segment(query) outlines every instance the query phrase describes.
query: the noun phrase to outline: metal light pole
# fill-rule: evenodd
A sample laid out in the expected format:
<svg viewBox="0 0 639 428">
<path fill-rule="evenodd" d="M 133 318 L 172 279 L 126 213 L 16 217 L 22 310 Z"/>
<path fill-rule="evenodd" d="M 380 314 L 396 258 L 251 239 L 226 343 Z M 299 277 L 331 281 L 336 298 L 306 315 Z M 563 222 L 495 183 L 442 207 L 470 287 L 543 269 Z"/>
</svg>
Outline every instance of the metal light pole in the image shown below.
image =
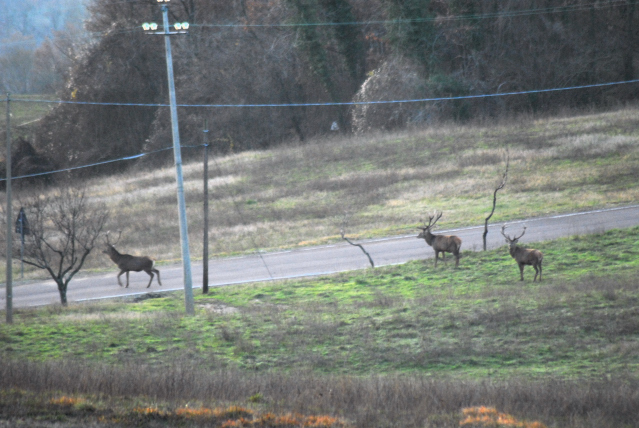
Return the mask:
<svg viewBox="0 0 639 428">
<path fill-rule="evenodd" d="M 186 313 L 189 315 L 194 315 L 194 301 L 192 285 L 192 279 L 191 264 L 184 192 L 181 151 L 180 145 L 178 120 L 171 48 L 170 35 L 184 32 L 173 32 L 169 30 L 168 13 L 168 5 L 162 5 L 164 32 L 155 32 L 151 34 L 163 34 L 165 38 L 166 61 L 169 92 L 171 121 L 172 127 L 172 134 L 176 172 L 179 222 L 180 224 L 181 252 L 182 256 Z M 146 31 L 148 25 L 146 23 L 142 26 Z"/>
<path fill-rule="evenodd" d="M 12 205 L 11 182 L 12 174 L 11 155 L 12 157 L 11 149 L 10 96 L 7 92 L 6 121 L 7 133 L 6 156 L 6 214 L 7 218 L 6 223 L 6 273 L 6 321 L 9 325 L 13 322 L 12 311 L 12 252 Z"/>
</svg>

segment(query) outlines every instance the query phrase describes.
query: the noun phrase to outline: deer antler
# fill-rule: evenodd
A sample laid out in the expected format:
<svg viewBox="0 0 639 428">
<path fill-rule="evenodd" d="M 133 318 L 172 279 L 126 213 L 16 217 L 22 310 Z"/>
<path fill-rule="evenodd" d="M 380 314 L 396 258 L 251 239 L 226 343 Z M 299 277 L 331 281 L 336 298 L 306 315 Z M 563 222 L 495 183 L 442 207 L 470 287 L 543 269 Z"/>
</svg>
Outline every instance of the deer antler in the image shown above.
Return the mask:
<svg viewBox="0 0 639 428">
<path fill-rule="evenodd" d="M 442 217 L 443 213 L 444 212 L 440 212 L 438 213 L 436 209 L 433 215 L 429 215 L 428 220 L 428 224 L 424 223 L 425 227 L 419 229 L 429 229 L 433 227 L 434 227 L 438 220 Z"/>
<path fill-rule="evenodd" d="M 523 230 L 520 236 L 519 236 L 514 239 L 518 239 L 517 240 L 521 238 L 525 234 L 526 228 L 526 226 L 523 226 Z"/>
<path fill-rule="evenodd" d="M 504 224 L 501 229 L 501 232 L 504 237 L 510 242 L 519 240 L 524 235 L 526 230 L 526 226 L 524 226 L 521 235 L 512 238 L 505 234 L 506 224 Z"/>
<path fill-rule="evenodd" d="M 113 246 L 118 243 L 121 236 L 122 231 L 120 229 L 119 234 L 117 240 L 113 243 L 112 244 L 109 240 L 109 235 L 110 231 L 107 231 L 105 235 L 106 239 L 106 243 L 111 246 Z"/>
<path fill-rule="evenodd" d="M 512 241 L 512 240 L 509 236 L 505 234 L 506 224 L 504 224 L 501 229 L 501 233 L 508 241 Z"/>
</svg>

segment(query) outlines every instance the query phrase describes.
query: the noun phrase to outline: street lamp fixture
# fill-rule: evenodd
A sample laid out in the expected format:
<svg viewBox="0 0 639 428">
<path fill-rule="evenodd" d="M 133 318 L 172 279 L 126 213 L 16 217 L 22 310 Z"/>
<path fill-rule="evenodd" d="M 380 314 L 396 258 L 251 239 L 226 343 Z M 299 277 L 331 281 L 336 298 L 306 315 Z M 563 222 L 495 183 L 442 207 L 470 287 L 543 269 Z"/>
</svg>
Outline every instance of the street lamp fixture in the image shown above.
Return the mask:
<svg viewBox="0 0 639 428">
<path fill-rule="evenodd" d="M 178 22 L 173 25 L 174 31 L 169 31 L 168 28 L 170 27 L 165 27 L 165 29 L 161 31 L 157 31 L 158 29 L 158 24 L 154 22 L 149 23 L 146 22 L 141 25 L 146 34 L 174 35 L 177 34 L 188 34 L 188 29 L 190 25 L 188 22 L 184 22 L 180 23 Z"/>
<path fill-rule="evenodd" d="M 158 27 L 158 24 L 154 22 L 148 23 L 146 23 L 146 22 L 142 24 L 144 31 L 156 31 Z"/>
</svg>

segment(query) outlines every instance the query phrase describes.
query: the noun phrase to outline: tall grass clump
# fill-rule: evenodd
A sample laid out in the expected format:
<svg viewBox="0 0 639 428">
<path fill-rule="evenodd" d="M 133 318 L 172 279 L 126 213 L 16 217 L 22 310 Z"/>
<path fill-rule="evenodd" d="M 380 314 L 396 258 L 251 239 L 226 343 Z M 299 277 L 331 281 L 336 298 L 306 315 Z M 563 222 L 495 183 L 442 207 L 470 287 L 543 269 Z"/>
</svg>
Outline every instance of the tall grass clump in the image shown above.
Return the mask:
<svg viewBox="0 0 639 428">
<path fill-rule="evenodd" d="M 633 426 L 639 416 L 639 380 L 631 376 L 572 381 L 555 379 L 538 380 L 512 379 L 508 381 L 436 379 L 421 375 L 390 375 L 365 377 L 320 375 L 310 372 L 253 373 L 231 369 L 209 372 L 176 360 L 173 366 L 158 370 L 142 365 L 117 367 L 73 362 L 43 362 L 10 361 L 0 367 L 0 383 L 3 389 L 18 388 L 47 395 L 59 391 L 72 395 L 95 395 L 115 397 L 145 397 L 148 402 L 172 402 L 175 410 L 184 409 L 183 402 L 211 404 L 220 403 L 247 403 L 258 391 L 262 397 L 259 410 L 276 414 L 335 415 L 361 428 L 390 426 L 419 427 L 434 425 L 440 427 L 458 427 L 462 421 L 468 421 L 473 411 L 461 409 L 485 406 L 499 409 L 517 420 L 540 422 L 512 426 L 538 427 L 547 426 L 580 427 L 587 426 L 610 427 Z M 206 410 L 178 410 L 180 414 L 194 416 Z M 65 399 L 72 404 L 77 403 L 71 399 Z"/>
</svg>

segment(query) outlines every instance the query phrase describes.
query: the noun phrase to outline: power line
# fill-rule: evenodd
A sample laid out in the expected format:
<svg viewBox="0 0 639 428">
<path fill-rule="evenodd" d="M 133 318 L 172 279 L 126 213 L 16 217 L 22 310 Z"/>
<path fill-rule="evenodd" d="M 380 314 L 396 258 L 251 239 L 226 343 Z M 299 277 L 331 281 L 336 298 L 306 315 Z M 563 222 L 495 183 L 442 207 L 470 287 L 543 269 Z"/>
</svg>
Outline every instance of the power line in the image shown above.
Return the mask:
<svg viewBox="0 0 639 428">
<path fill-rule="evenodd" d="M 538 93 L 544 93 L 578 89 L 602 87 L 625 84 L 639 83 L 639 79 L 634 80 L 603 83 L 568 87 L 537 90 L 464 96 L 431 98 L 404 100 L 375 101 L 361 102 L 329 103 L 272 104 L 240 104 L 216 105 L 212 104 L 208 105 L 177 105 L 180 107 L 228 108 L 233 107 L 239 108 L 244 107 L 295 107 L 318 106 L 337 106 L 360 105 L 406 103 L 441 101 L 484 98 L 519 95 Z M 100 162 L 46 172 L 13 177 L 11 179 L 21 179 L 81 169 L 121 161 L 138 159 L 144 156 L 167 150 L 171 150 L 171 147 L 157 150 Z M 129 106 L 158 107 L 168 107 L 167 104 L 114 103 L 37 100 L 29 99 L 11 98 L 11 102 L 35 102 L 84 105 Z M 183 145 L 180 147 L 189 148 L 194 148 L 201 147 L 204 145 Z M 6 179 L 0 179 L 0 181 L 6 181 Z"/>
<path fill-rule="evenodd" d="M 46 172 L 25 175 L 12 177 L 12 180 L 19 179 L 28 178 L 52 174 L 71 171 L 85 168 L 107 164 L 116 162 L 121 161 L 138 159 L 144 156 L 167 150 L 171 150 L 173 147 L 167 147 L 169 148 L 160 149 L 153 151 L 130 156 L 123 157 L 115 159 L 98 162 L 95 163 L 78 166 Z M 1 178 L 0 182 L 6 181 L 6 178 Z M 198 146 L 184 146 L 187 147 L 200 147 Z"/>
<path fill-rule="evenodd" d="M 291 23 L 271 24 L 244 24 L 240 23 L 218 24 L 190 24 L 194 27 L 238 27 L 242 28 L 249 27 L 297 27 L 320 26 L 344 26 L 398 24 L 442 21 L 473 20 L 494 18 L 528 16 L 541 14 L 570 12 L 588 10 L 592 8 L 599 10 L 610 7 L 614 7 L 625 4 L 627 0 L 611 0 L 605 3 L 598 2 L 592 3 L 562 6 L 519 10 L 481 14 L 456 15 L 442 16 L 426 18 L 362 21 L 336 22 Z"/>
<path fill-rule="evenodd" d="M 610 82 L 565 87 L 496 93 L 458 96 L 394 100 L 365 101 L 313 103 L 286 103 L 280 104 L 276 103 L 266 104 L 178 104 L 178 107 L 187 108 L 253 108 L 276 107 L 305 107 L 328 106 L 352 106 L 359 105 L 392 104 L 446 101 L 454 100 L 475 99 L 520 95 L 547 93 L 571 90 L 605 87 L 617 85 L 639 83 L 639 78 L 634 80 Z M 113 102 L 109 103 L 99 102 L 72 101 L 56 100 L 46 100 L 11 98 L 15 102 L 27 102 L 61 104 L 90 105 L 112 106 L 155 107 L 168 107 L 168 104 L 154 103 L 149 104 L 141 103 L 119 103 Z"/>
<path fill-rule="evenodd" d="M 527 9 L 480 14 L 456 15 L 440 16 L 429 18 L 360 21 L 338 22 L 296 22 L 273 24 L 232 23 L 222 24 L 191 23 L 191 27 L 210 28 L 285 28 L 308 27 L 351 26 L 383 25 L 404 24 L 428 22 L 475 20 L 483 19 L 517 17 L 554 13 L 576 12 L 593 9 L 598 10 L 615 7 L 625 4 L 627 0 L 610 0 L 606 2 L 598 2 L 552 7 Z M 117 34 L 125 34 L 138 32 L 140 28 L 136 27 L 112 29 L 84 33 L 84 38 Z M 21 41 L 11 41 L 2 43 L 6 45 L 34 44 L 34 40 L 25 40 Z M 123 1 L 116 4 L 147 3 L 140 1 Z M 56 37 L 60 40 L 77 39 L 78 36 Z"/>
</svg>

